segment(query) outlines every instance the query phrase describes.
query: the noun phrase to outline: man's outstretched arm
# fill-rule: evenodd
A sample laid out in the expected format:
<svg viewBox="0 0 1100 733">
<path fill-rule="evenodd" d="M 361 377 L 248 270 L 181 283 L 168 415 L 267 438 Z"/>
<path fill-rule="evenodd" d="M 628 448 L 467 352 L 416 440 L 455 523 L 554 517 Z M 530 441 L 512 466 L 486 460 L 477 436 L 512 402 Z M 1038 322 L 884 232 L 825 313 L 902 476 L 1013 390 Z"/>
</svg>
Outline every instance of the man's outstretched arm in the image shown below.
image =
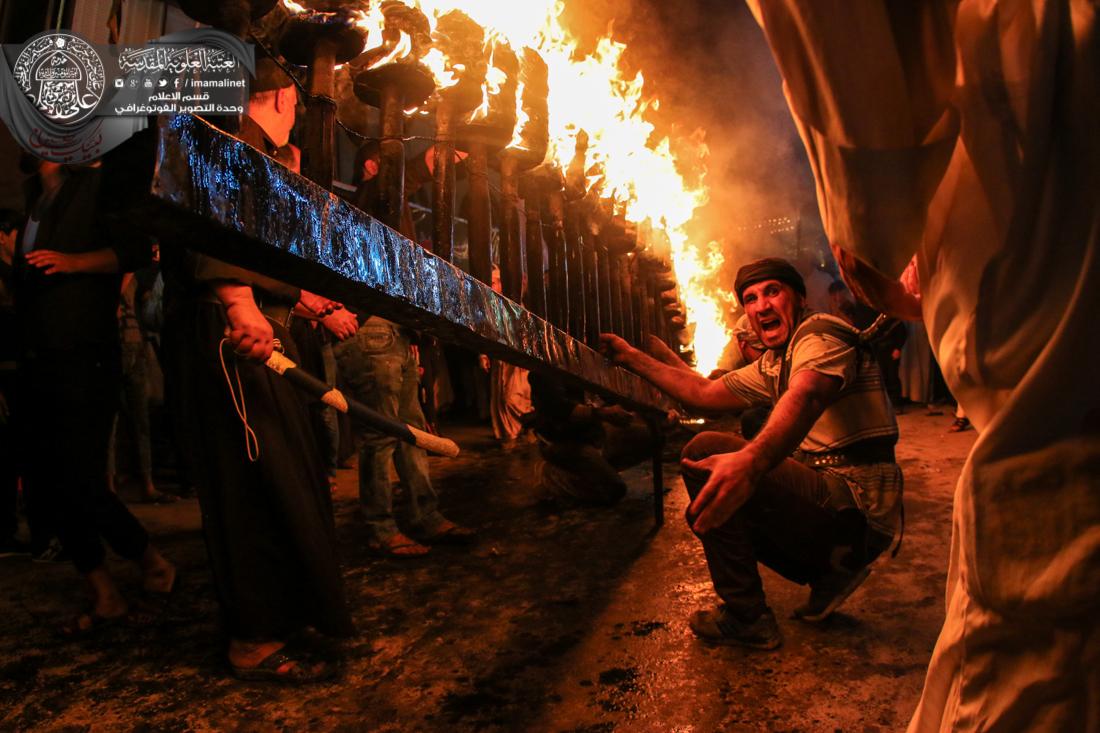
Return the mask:
<svg viewBox="0 0 1100 733">
<path fill-rule="evenodd" d="M 658 360 L 633 347 L 619 336 L 612 334 L 600 334 L 600 347 L 603 354 L 613 362 L 641 376 L 687 407 L 705 410 L 741 411 L 748 408 L 750 404 L 730 391 L 720 380 L 711 380 L 694 372 Z"/>
<path fill-rule="evenodd" d="M 725 523 L 751 496 L 761 478 L 792 454 L 827 407 L 835 398 L 841 387 L 840 378 L 808 370 L 794 374 L 787 392 L 777 402 L 763 430 L 741 450 L 732 453 L 716 454 L 699 461 L 685 459 L 680 463 L 684 469 L 696 472 L 709 472 L 710 476 L 689 508 L 688 515 L 695 533 L 702 534 Z"/>
</svg>

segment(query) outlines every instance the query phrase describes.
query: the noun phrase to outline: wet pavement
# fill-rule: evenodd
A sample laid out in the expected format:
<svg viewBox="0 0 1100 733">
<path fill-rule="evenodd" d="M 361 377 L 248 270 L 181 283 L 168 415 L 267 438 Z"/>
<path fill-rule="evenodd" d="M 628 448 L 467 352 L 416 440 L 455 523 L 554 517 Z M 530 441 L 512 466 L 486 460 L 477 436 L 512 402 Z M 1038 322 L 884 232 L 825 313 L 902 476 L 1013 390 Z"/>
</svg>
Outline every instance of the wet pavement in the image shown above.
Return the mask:
<svg viewBox="0 0 1100 733">
<path fill-rule="evenodd" d="M 445 511 L 453 520 L 480 528 L 479 542 L 471 548 L 436 548 L 425 559 L 373 559 L 364 548 L 356 510 L 354 470 L 340 471 L 337 516 L 346 581 L 360 634 L 343 646 L 347 664 L 339 680 L 300 689 L 237 681 L 227 674 L 196 502 L 134 508 L 157 542 L 183 570 L 182 590 L 161 622 L 153 628 L 109 630 L 89 641 L 61 643 L 53 630 L 83 604 L 80 584 L 70 566 L 33 564 L 24 559 L 0 559 L 0 731 L 585 731 L 891 731 L 903 729 L 917 700 L 942 616 L 953 484 L 975 433 L 946 434 L 951 415 L 929 416 L 920 408 L 900 417 L 899 459 L 906 476 L 906 534 L 899 557 L 879 562 L 866 584 L 825 625 L 811 626 L 786 618 L 808 591 L 765 571 L 765 585 L 786 641 L 775 653 L 708 647 L 695 641 L 685 623 L 689 613 L 714 601 L 701 551 L 681 518 L 687 501 L 674 462 L 665 464 L 667 524 L 654 531 L 648 465 L 625 472 L 631 493 L 614 509 L 550 513 L 538 505 L 533 486 L 531 447 L 502 452 L 483 428 L 455 427 L 444 430 L 465 449 L 461 458 L 432 460 Z M 125 591 L 137 590 L 137 571 L 117 565 Z"/>
</svg>

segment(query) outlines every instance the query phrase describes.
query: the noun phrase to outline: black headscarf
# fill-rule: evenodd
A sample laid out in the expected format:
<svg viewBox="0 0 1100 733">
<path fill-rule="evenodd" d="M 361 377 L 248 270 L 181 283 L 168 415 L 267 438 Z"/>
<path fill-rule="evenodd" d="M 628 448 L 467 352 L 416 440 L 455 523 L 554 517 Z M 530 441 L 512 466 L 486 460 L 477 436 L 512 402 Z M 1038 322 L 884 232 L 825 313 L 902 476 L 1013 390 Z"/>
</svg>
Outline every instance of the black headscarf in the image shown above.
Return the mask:
<svg viewBox="0 0 1100 733">
<path fill-rule="evenodd" d="M 776 280 L 787 284 L 805 298 L 806 292 L 805 284 L 802 277 L 793 265 L 781 258 L 763 258 L 740 267 L 735 282 L 735 291 L 739 302 L 743 303 L 743 290 L 752 285 L 767 280 Z"/>
</svg>

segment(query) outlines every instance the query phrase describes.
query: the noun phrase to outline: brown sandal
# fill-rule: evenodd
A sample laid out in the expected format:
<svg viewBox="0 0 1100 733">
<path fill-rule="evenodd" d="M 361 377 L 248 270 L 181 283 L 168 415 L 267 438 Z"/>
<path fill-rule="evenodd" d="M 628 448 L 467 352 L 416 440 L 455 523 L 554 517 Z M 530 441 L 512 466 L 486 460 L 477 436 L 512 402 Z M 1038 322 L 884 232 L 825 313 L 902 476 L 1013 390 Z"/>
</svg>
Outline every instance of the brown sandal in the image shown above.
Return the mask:
<svg viewBox="0 0 1100 733">
<path fill-rule="evenodd" d="M 419 543 L 405 535 L 399 532 L 383 540 L 379 540 L 368 543 L 368 548 L 375 554 L 383 557 L 404 558 L 422 557 L 430 551 L 429 547 Z"/>
<path fill-rule="evenodd" d="M 242 667 L 229 663 L 235 677 L 241 680 L 275 682 L 293 685 L 305 684 L 327 680 L 333 676 L 333 666 L 322 661 L 308 661 L 289 656 L 282 648 L 267 656 L 256 666 Z"/>
<path fill-rule="evenodd" d="M 951 433 L 956 433 L 965 431 L 969 429 L 971 425 L 970 420 L 965 417 L 957 417 L 947 431 Z"/>
<path fill-rule="evenodd" d="M 476 538 L 476 532 L 472 529 L 458 525 L 449 520 L 444 520 L 434 531 L 421 537 L 421 541 L 427 544 L 440 544 L 465 545 L 473 543 Z"/>
</svg>

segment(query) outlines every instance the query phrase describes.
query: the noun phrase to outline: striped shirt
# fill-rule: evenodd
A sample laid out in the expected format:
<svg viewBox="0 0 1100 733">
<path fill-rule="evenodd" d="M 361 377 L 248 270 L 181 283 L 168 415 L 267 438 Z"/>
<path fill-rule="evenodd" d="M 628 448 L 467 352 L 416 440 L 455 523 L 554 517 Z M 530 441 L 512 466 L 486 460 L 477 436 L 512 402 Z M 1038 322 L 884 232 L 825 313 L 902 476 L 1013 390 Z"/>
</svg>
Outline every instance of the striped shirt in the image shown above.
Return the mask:
<svg viewBox="0 0 1100 733">
<path fill-rule="evenodd" d="M 806 369 L 842 379 L 839 395 L 822 413 L 800 445 L 803 451 L 811 453 L 838 450 L 863 440 L 875 438 L 897 441 L 898 428 L 890 401 L 885 391 L 881 373 L 870 349 L 856 347 L 859 332 L 846 322 L 833 316 L 807 311 L 783 354 L 770 349 L 754 363 L 723 376 L 724 385 L 734 394 L 752 404 L 774 404 L 785 391 L 794 375 Z M 838 476 L 848 484 L 858 505 L 874 528 L 893 536 L 899 527 L 902 486 L 901 471 L 894 462 L 814 469 Z"/>
<path fill-rule="evenodd" d="M 810 312 L 798 325 L 784 353 L 770 350 L 754 363 L 723 376 L 724 384 L 734 394 L 752 404 L 774 404 L 786 390 L 792 378 L 805 369 L 842 379 L 842 386 L 837 398 L 828 406 L 801 443 L 800 448 L 810 453 L 837 450 L 868 438 L 897 437 L 898 429 L 891 404 L 884 388 L 881 373 L 870 349 L 856 347 L 859 332 L 841 319 L 825 314 Z"/>
</svg>

